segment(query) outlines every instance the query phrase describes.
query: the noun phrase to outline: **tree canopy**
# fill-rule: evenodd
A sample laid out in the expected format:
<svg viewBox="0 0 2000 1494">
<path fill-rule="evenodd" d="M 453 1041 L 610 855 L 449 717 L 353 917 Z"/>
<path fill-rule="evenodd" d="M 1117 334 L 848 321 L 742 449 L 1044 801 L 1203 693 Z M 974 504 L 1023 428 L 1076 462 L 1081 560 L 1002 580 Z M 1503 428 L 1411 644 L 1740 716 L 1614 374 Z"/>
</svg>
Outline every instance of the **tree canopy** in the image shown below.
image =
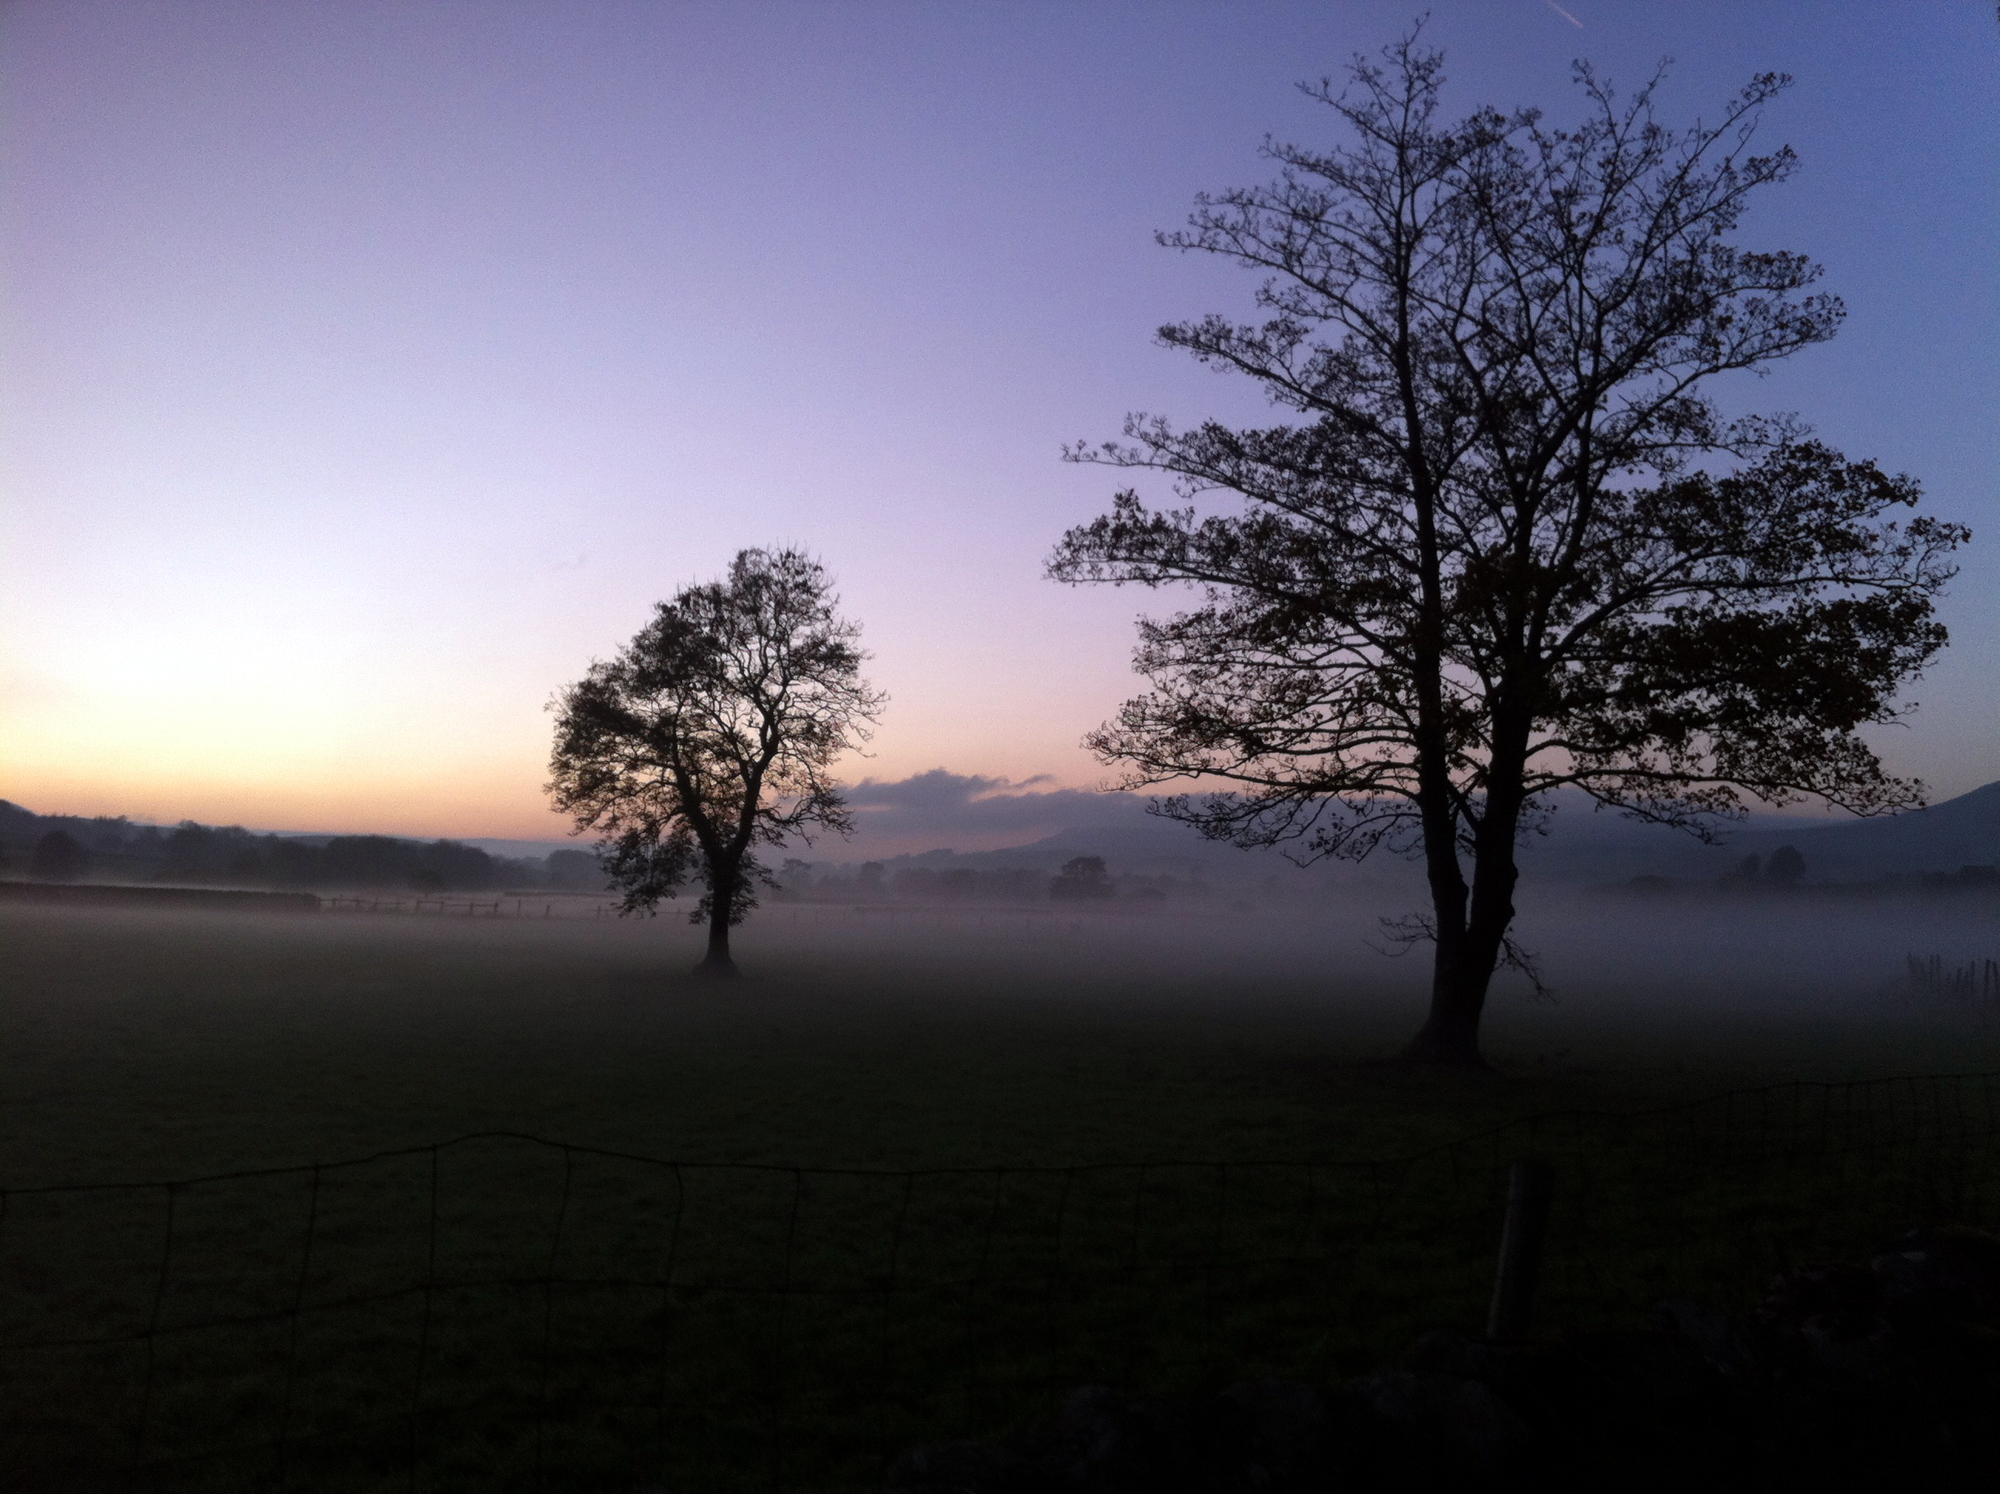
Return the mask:
<svg viewBox="0 0 2000 1494">
<path fill-rule="evenodd" d="M 1655 80 L 1625 101 L 1582 63 L 1583 122 L 1556 129 L 1534 109 L 1442 120 L 1443 59 L 1411 33 L 1376 61 L 1356 59 L 1349 86 L 1309 85 L 1349 137 L 1327 150 L 1267 142 L 1277 181 L 1200 199 L 1187 227 L 1161 242 L 1260 271 L 1259 322 L 1211 316 L 1162 328 L 1163 343 L 1255 380 L 1293 420 L 1257 430 L 1131 417 L 1123 441 L 1071 449 L 1070 459 L 1171 474 L 1182 506 L 1161 509 L 1120 491 L 1109 513 L 1065 535 L 1049 566 L 1059 580 L 1194 587 L 1200 605 L 1141 625 L 1135 664 L 1152 685 L 1088 740 L 1135 788 L 1194 778 L 1222 788 L 1168 797 L 1162 810 L 1220 839 L 1288 846 L 1301 860 L 1392 847 L 1424 858 L 1432 903 L 1406 930 L 1437 943 L 1431 1012 L 1411 1057 L 1476 1065 L 1478 1024 L 1495 964 L 1511 955 L 1516 841 L 1567 784 L 1613 810 L 1705 834 L 1746 804 L 1814 795 L 1862 814 L 1918 805 L 1922 789 L 1887 772 L 1858 730 L 1902 715 L 1901 690 L 1947 641 L 1932 609 L 1965 529 L 1916 515 L 1917 483 L 1833 451 L 1792 415 L 1726 416 L 1712 386 L 1831 338 L 1844 311 L 1803 255 L 1738 248 L 1732 238 L 1749 195 L 1792 175 L 1794 153 L 1752 149 L 1760 113 L 1789 80 L 1759 76 L 1710 123 L 1674 130 L 1654 118 Z"/>
</svg>

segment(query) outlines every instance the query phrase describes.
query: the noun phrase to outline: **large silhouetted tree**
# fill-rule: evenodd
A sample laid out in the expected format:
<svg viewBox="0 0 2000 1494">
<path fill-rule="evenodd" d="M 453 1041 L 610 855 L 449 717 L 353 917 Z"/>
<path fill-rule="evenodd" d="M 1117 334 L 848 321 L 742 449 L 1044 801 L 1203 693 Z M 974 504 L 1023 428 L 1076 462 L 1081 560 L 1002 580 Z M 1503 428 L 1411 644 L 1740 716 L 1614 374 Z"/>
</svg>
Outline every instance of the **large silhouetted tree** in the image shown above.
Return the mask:
<svg viewBox="0 0 2000 1494">
<path fill-rule="evenodd" d="M 624 894 L 623 912 L 649 911 L 692 877 L 705 888 L 692 919 L 709 925 L 708 947 L 700 971 L 734 975 L 728 932 L 755 904 L 756 850 L 824 830 L 846 833 L 850 817 L 828 774 L 835 757 L 865 739 L 885 700 L 860 678 L 859 626 L 840 617 L 825 569 L 802 551 L 749 549 L 737 554 L 724 581 L 689 587 L 657 607 L 654 619 L 612 660 L 599 662 L 551 703 L 559 718 L 548 787 L 557 808 L 573 816 L 579 831 L 598 831 L 605 871 Z"/>
<path fill-rule="evenodd" d="M 1584 122 L 1556 130 L 1531 111 L 1440 119 L 1441 58 L 1409 35 L 1378 63 L 1356 59 L 1349 88 L 1308 87 L 1349 132 L 1329 150 L 1268 143 L 1277 181 L 1200 200 L 1187 228 L 1161 241 L 1263 271 L 1258 324 L 1211 317 L 1162 329 L 1165 344 L 1252 378 L 1297 421 L 1256 430 L 1130 418 L 1124 442 L 1070 450 L 1071 459 L 1172 473 L 1183 507 L 1159 510 L 1122 491 L 1110 513 L 1066 535 L 1050 563 L 1057 579 L 1197 588 L 1199 606 L 1142 626 L 1135 664 L 1152 686 L 1089 740 L 1136 787 L 1194 778 L 1226 784 L 1165 799 L 1162 811 L 1240 845 L 1285 845 L 1300 859 L 1398 848 L 1423 857 L 1432 907 L 1402 932 L 1436 941 L 1430 1013 L 1407 1057 L 1478 1066 L 1480 1018 L 1495 965 L 1511 957 L 1517 842 L 1566 784 L 1623 813 L 1707 835 L 1749 795 L 1776 802 L 1811 793 L 1862 814 L 1919 804 L 1921 786 L 1889 776 L 1856 730 L 1900 715 L 1899 690 L 1946 642 L 1932 609 L 1964 529 L 1900 513 L 1918 501 L 1916 484 L 1818 444 L 1793 417 L 1725 418 L 1708 389 L 1716 376 L 1756 369 L 1832 336 L 1843 312 L 1802 255 L 1744 250 L 1730 241 L 1748 195 L 1792 174 L 1792 152 L 1753 153 L 1758 112 L 1788 81 L 1760 76 L 1711 123 L 1677 131 L 1654 120 L 1651 84 L 1625 102 L 1581 64 Z"/>
</svg>

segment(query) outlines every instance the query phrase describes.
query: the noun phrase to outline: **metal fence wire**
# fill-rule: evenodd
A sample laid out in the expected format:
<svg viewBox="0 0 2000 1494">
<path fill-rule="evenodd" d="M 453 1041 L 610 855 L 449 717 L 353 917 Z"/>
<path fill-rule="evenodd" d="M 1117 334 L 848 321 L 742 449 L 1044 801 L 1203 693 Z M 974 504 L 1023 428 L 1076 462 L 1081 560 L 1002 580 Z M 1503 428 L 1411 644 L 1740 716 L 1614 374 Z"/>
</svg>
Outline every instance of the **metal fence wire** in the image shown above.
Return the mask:
<svg viewBox="0 0 2000 1494">
<path fill-rule="evenodd" d="M 874 1170 L 680 1163 L 496 1132 L 341 1162 L 143 1184 L 0 1189 L 0 1456 L 18 1488 L 807 1490 L 876 1487 L 897 1449 L 1045 1418 L 1065 1389 L 1097 1381 L 1159 1392 L 1259 1374 L 1328 1382 L 1380 1363 L 1422 1329 L 1483 1322 L 1510 1161 L 1533 1156 L 1554 1169 L 1556 1202 L 1536 1319 L 1541 1332 L 1627 1321 L 1670 1292 L 1747 1308 L 1776 1269 L 1876 1249 L 1901 1228 L 2000 1218 L 1999 1073 L 1767 1087 L 1649 1113 L 1541 1115 L 1399 1159 Z"/>
</svg>

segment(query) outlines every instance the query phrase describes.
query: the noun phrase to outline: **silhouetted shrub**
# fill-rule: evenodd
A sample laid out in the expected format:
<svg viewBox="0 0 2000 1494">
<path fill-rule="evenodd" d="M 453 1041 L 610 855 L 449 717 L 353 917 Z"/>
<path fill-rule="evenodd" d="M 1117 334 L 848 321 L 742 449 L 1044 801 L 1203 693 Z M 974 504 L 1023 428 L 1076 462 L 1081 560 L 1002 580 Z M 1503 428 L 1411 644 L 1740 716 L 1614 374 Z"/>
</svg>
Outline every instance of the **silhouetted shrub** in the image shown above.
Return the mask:
<svg viewBox="0 0 2000 1494">
<path fill-rule="evenodd" d="M 1114 890 L 1108 878 L 1103 858 L 1095 856 L 1078 856 L 1065 863 L 1058 876 L 1050 882 L 1050 897 L 1059 900 L 1085 900 L 1110 898 Z"/>
<path fill-rule="evenodd" d="M 1776 886 L 1787 887 L 1795 885 L 1803 876 L 1806 864 L 1803 855 L 1792 845 L 1784 845 L 1771 854 L 1765 867 L 1764 876 L 1766 881 Z"/>
<path fill-rule="evenodd" d="M 561 890 L 584 891 L 601 891 L 607 889 L 608 881 L 594 853 L 577 850 L 563 850 L 550 853 L 545 862 L 549 886 Z"/>
<path fill-rule="evenodd" d="M 38 840 L 31 857 L 29 871 L 33 878 L 46 881 L 74 881 L 87 869 L 89 857 L 82 845 L 68 833 L 59 830 L 47 833 Z"/>
</svg>

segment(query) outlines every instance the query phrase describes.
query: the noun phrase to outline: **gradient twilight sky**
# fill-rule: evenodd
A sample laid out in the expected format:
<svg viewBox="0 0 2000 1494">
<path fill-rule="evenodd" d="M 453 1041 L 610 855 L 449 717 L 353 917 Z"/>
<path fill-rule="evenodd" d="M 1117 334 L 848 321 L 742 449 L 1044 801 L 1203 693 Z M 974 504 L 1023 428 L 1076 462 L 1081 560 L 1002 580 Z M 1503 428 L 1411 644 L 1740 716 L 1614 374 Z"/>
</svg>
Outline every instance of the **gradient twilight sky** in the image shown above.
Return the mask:
<svg viewBox="0 0 2000 1494">
<path fill-rule="evenodd" d="M 1040 576 L 1054 539 L 1107 504 L 1111 475 L 1059 463 L 1062 442 L 1115 435 L 1125 411 L 1264 420 L 1255 392 L 1152 344 L 1160 322 L 1249 308 L 1250 274 L 1156 248 L 1199 191 L 1264 180 L 1263 134 L 1327 143 L 1333 116 L 1291 89 L 1393 39 L 1415 12 L 1411 3 L 981 4 L 251 3 L 19 0 L 0 9 L 0 794 L 37 810 L 420 834 L 551 836 L 566 828 L 542 803 L 551 693 L 633 634 L 656 601 L 752 544 L 801 541 L 828 560 L 893 700 L 863 774 L 891 780 L 928 770 L 1085 786 L 1105 776 L 1077 740 L 1130 693 L 1131 617 L 1164 598 L 1060 589 Z M 1674 56 L 1663 115 L 1683 125 L 1765 69 L 1798 77 L 1766 124 L 1805 164 L 1750 215 L 1741 242 L 1813 254 L 1850 310 L 1843 335 L 1729 398 L 1806 415 L 1834 445 L 1920 477 L 1934 509 L 1979 531 L 1944 613 L 1956 637 L 1911 727 L 1880 739 L 1888 760 L 1949 796 L 2000 776 L 2000 33 L 1989 1 L 1438 0 L 1427 36 L 1449 52 L 1451 110 L 1533 103 L 1570 117 L 1575 56 L 1630 86 Z"/>
</svg>

